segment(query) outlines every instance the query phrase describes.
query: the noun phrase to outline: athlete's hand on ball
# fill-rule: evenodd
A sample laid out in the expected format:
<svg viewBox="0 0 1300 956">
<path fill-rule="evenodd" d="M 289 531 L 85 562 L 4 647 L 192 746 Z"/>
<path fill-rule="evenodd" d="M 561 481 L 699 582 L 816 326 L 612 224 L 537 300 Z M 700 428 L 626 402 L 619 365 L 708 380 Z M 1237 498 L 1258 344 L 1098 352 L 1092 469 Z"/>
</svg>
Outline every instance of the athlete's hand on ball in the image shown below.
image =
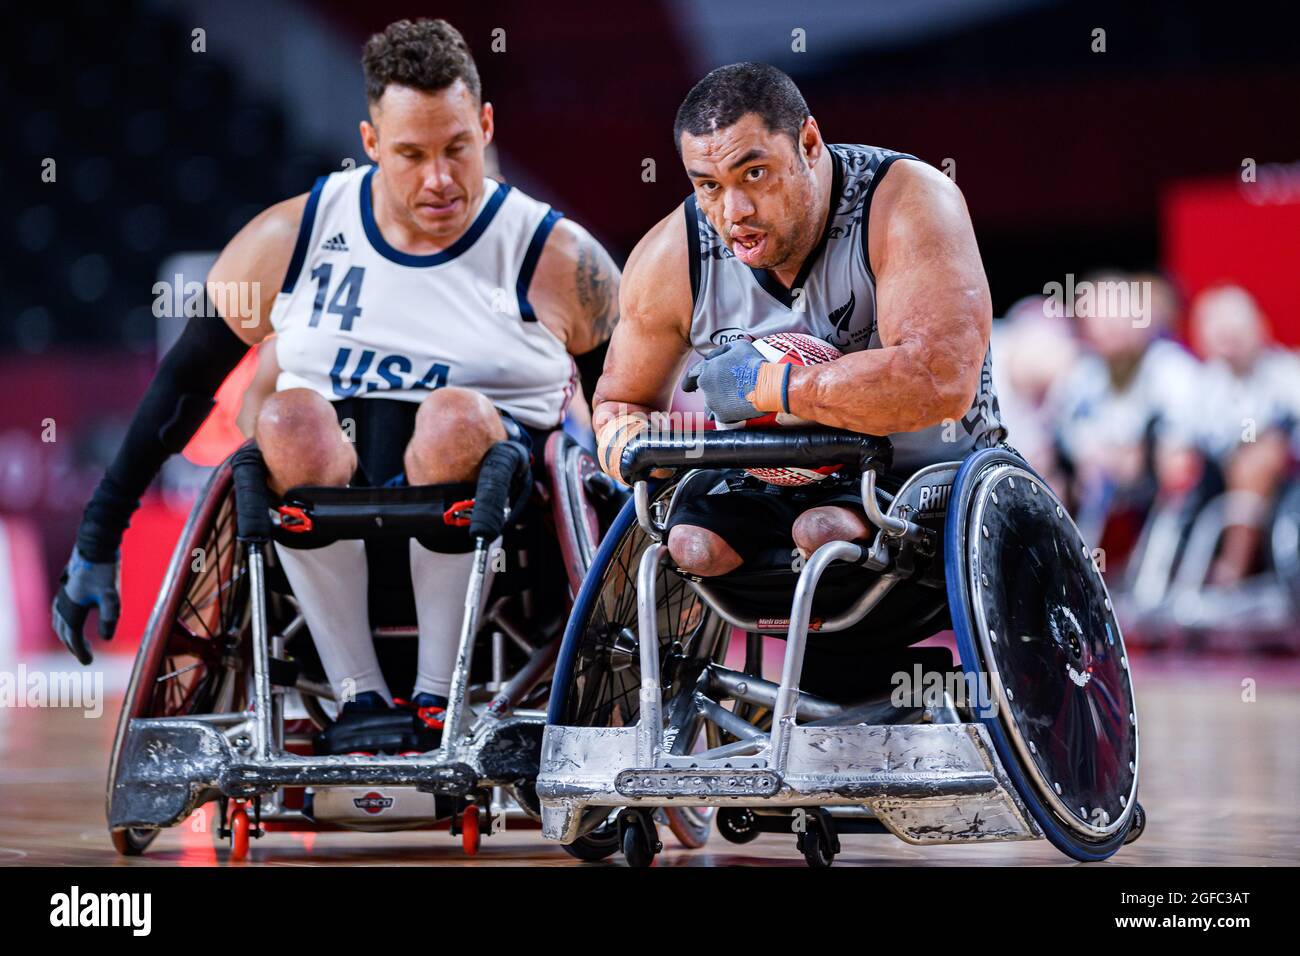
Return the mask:
<svg viewBox="0 0 1300 956">
<path fill-rule="evenodd" d="M 120 570 L 118 562 L 93 563 L 85 560 L 75 547 L 66 568 L 60 579 L 61 586 L 54 600 L 52 608 L 52 625 L 58 637 L 80 663 L 87 665 L 93 661 L 93 654 L 83 632 L 84 623 L 92 606 L 99 609 L 98 631 L 101 639 L 111 640 L 119 618 L 120 608 L 119 586 Z"/>
<path fill-rule="evenodd" d="M 686 392 L 701 391 L 708 408 L 719 422 L 734 423 L 756 418 L 771 412 L 789 412 L 787 390 L 791 365 L 766 361 L 750 342 L 735 341 L 715 349 L 688 371 L 682 386 Z"/>
</svg>

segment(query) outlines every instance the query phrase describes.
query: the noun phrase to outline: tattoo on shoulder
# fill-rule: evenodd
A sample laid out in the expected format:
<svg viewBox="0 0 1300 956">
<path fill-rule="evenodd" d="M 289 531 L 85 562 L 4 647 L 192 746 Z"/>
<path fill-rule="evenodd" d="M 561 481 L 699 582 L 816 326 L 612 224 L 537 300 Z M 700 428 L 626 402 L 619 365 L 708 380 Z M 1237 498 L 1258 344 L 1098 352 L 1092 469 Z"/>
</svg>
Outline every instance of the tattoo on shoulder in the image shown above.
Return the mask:
<svg viewBox="0 0 1300 956">
<path fill-rule="evenodd" d="M 619 318 L 616 284 L 607 255 L 593 239 L 580 243 L 575 277 L 578 300 L 584 314 L 592 322 L 592 334 L 597 341 L 603 341 L 609 338 Z"/>
</svg>

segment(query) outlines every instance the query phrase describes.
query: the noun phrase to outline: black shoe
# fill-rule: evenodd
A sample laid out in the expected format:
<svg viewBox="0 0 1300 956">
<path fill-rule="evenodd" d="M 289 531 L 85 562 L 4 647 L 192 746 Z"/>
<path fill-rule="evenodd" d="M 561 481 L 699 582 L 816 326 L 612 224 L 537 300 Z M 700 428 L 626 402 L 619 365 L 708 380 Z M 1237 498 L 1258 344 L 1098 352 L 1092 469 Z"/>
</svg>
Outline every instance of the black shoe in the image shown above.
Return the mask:
<svg viewBox="0 0 1300 956">
<path fill-rule="evenodd" d="M 365 692 L 343 706 L 338 717 L 332 725 L 316 736 L 314 742 L 316 753 L 327 755 L 354 754 L 372 756 L 379 753 L 396 754 L 420 749 L 421 739 L 409 710 L 390 707 L 377 692 Z"/>
<path fill-rule="evenodd" d="M 401 700 L 396 702 L 413 715 L 413 731 L 416 735 L 417 745 L 413 750 L 423 753 L 436 749 L 440 746 L 444 725 L 447 701 L 444 697 L 422 692 L 409 701 Z"/>
</svg>

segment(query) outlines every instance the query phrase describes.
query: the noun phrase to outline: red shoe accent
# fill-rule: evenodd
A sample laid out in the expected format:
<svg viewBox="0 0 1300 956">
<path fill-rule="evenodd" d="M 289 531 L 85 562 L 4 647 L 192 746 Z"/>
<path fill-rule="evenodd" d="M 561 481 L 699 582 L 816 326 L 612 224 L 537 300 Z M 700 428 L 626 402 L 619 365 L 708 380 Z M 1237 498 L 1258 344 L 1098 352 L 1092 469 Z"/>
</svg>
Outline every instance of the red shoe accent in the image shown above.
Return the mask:
<svg viewBox="0 0 1300 956">
<path fill-rule="evenodd" d="M 419 720 L 424 723 L 426 727 L 440 731 L 444 729 L 445 711 L 443 707 L 432 706 L 418 709 L 416 713 Z"/>
</svg>

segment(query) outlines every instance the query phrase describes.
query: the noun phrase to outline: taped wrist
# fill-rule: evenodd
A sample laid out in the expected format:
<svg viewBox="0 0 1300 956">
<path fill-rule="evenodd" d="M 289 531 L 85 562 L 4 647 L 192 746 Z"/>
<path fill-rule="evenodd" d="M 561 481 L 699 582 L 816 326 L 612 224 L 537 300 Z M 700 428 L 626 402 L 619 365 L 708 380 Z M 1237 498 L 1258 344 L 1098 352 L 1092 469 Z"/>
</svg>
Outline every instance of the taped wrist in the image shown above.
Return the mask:
<svg viewBox="0 0 1300 956">
<path fill-rule="evenodd" d="M 592 404 L 597 383 L 603 371 L 605 359 L 608 349 L 608 340 L 587 353 L 573 357 L 578 373 L 584 396 L 588 405 Z"/>
<path fill-rule="evenodd" d="M 753 406 L 761 412 L 782 412 L 789 413 L 788 388 L 789 378 L 792 366 L 786 363 L 765 362 L 759 368 L 752 399 Z"/>
<path fill-rule="evenodd" d="M 628 442 L 648 425 L 646 417 L 637 415 L 622 415 L 606 423 L 597 439 L 598 459 L 602 469 L 606 474 L 620 481 L 624 481 L 621 474 L 622 453 Z"/>
<path fill-rule="evenodd" d="M 220 318 L 205 308 L 205 315 L 192 317 L 174 346 L 168 351 L 138 407 L 119 450 L 84 511 L 76 547 L 89 562 L 113 561 L 127 525 L 141 498 L 167 458 L 183 449 L 214 407 L 213 396 L 230 371 L 237 365 L 249 348 Z"/>
</svg>

